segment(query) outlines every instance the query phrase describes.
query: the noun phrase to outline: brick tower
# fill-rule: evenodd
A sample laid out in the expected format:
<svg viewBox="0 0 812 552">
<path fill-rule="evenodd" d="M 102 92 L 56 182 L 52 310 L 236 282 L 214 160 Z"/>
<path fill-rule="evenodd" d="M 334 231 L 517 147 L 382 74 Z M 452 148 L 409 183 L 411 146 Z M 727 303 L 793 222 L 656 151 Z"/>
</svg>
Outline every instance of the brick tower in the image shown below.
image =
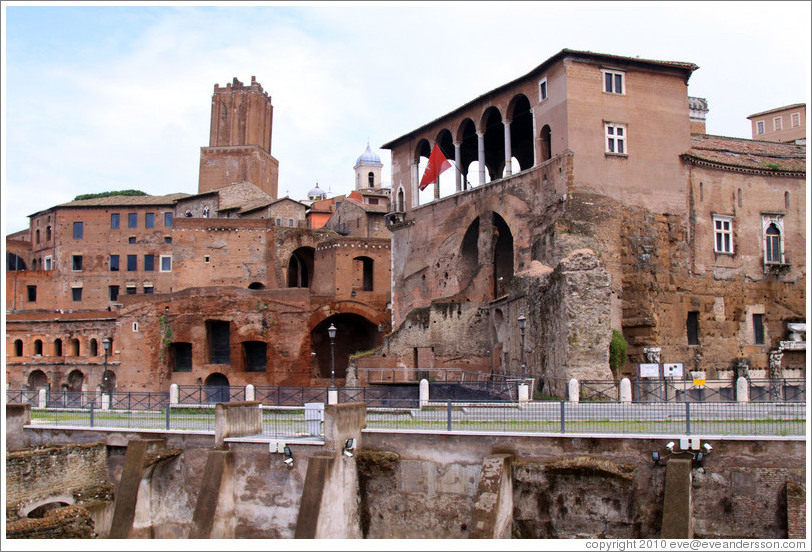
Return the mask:
<svg viewBox="0 0 812 552">
<path fill-rule="evenodd" d="M 212 102 L 210 134 L 210 143 L 208 147 L 202 147 L 199 178 L 199 193 L 209 192 L 239 182 L 251 182 L 273 197 L 277 198 L 278 176 L 278 162 L 271 154 L 272 121 L 273 109 L 269 96 L 252 75 L 250 86 L 246 86 L 236 78 L 224 87 L 215 84 Z"/>
</svg>

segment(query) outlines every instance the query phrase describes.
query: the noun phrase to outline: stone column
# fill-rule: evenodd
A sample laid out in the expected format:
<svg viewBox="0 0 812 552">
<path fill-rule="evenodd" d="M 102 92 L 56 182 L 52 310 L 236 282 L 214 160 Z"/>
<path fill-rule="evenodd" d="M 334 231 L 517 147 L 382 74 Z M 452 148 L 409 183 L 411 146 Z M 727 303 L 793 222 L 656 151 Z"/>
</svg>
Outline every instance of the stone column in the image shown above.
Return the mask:
<svg viewBox="0 0 812 552">
<path fill-rule="evenodd" d="M 328 404 L 333 405 L 337 404 L 339 403 L 338 396 L 338 389 L 336 388 L 332 388 L 332 387 L 328 389 Z"/>
<path fill-rule="evenodd" d="M 429 383 L 426 379 L 422 379 L 419 384 L 419 404 L 421 408 L 427 405 L 429 401 Z"/>
<path fill-rule="evenodd" d="M 411 206 L 415 207 L 419 205 L 419 167 L 417 162 L 413 162 L 410 168 L 411 178 L 410 186 L 411 194 Z"/>
<path fill-rule="evenodd" d="M 478 147 L 479 180 L 479 184 L 481 185 L 485 184 L 485 153 L 484 132 L 477 131 Z"/>
<path fill-rule="evenodd" d="M 510 130 L 511 120 L 503 120 L 504 131 L 505 151 L 505 169 L 504 176 L 507 177 L 512 175 L 512 150 L 511 143 Z"/>
<path fill-rule="evenodd" d="M 526 405 L 529 401 L 529 385 L 525 383 L 521 383 L 518 387 L 518 401 L 520 405 Z"/>
<path fill-rule="evenodd" d="M 247 384 L 245 390 L 245 400 L 248 401 L 254 401 L 255 399 L 255 387 L 251 384 Z"/>
<path fill-rule="evenodd" d="M 169 401 L 170 405 L 177 405 L 179 402 L 179 386 L 174 383 L 170 385 L 169 396 Z"/>
<path fill-rule="evenodd" d="M 747 378 L 743 376 L 739 376 L 736 382 L 737 398 L 737 402 L 742 403 L 749 403 L 749 387 Z"/>
<path fill-rule="evenodd" d="M 38 390 L 38 407 L 41 408 L 45 408 L 47 404 L 47 390 L 43 388 Z"/>
<path fill-rule="evenodd" d="M 620 403 L 632 403 L 632 392 L 631 383 L 628 378 L 622 378 L 620 385 Z"/>
<path fill-rule="evenodd" d="M 457 192 L 462 191 L 462 183 L 461 160 L 461 142 L 453 142 L 454 147 L 455 163 L 455 188 Z"/>
<path fill-rule="evenodd" d="M 569 381 L 568 388 L 569 402 L 575 403 L 579 403 L 580 393 L 580 388 L 579 381 L 575 378 L 571 378 Z"/>
</svg>

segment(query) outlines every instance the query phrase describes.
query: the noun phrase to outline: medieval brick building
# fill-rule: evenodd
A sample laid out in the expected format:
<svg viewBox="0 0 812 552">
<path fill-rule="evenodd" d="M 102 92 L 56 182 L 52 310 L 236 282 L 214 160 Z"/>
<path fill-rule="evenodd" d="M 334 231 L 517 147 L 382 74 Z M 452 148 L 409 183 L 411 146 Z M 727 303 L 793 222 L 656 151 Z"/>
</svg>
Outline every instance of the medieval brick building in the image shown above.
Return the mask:
<svg viewBox="0 0 812 552">
<path fill-rule="evenodd" d="M 26 387 L 75 390 L 166 391 L 169 385 L 305 385 L 329 383 L 332 374 L 327 326 L 337 326 L 335 376 L 343 382 L 350 353 L 377 347 L 389 325 L 390 240 L 382 215 L 388 211 L 388 195 L 380 189 L 380 166 L 356 162 L 356 182 L 373 183 L 367 194 L 381 200 L 373 222 L 357 220 L 357 228 L 379 226 L 383 232 L 344 232 L 308 228 L 310 200 L 276 198 L 278 163 L 270 154 L 273 107 L 269 96 L 254 78 L 247 87 L 236 79 L 225 87 L 214 86 L 210 146 L 202 148 L 198 194 L 92 197 L 55 206 L 31 215 L 30 230 L 7 236 L 7 380 L 12 388 Z"/>
<path fill-rule="evenodd" d="M 527 375 L 543 381 L 559 397 L 568 378 L 603 379 L 616 378 L 607 365 L 611 329 L 620 330 L 628 342 L 629 365 L 622 371 L 634 376 L 635 362 L 679 362 L 689 371 L 704 371 L 708 378 L 728 377 L 735 360 L 744 358 L 751 368 L 767 370 L 771 353 L 783 354 L 781 369 L 796 376 L 804 372 L 805 345 L 788 345 L 788 324 L 805 322 L 805 146 L 704 135 L 707 101 L 688 97 L 688 80 L 697 67 L 691 63 L 645 60 L 564 49 L 529 72 L 382 146 L 392 152 L 392 292 L 394 334 L 386 339 L 381 354 L 358 362 L 358 376 L 363 382 L 366 368 L 387 365 L 407 373 L 441 371 L 453 367 L 518 377 L 523 369 L 519 315 L 526 315 Z M 435 144 L 454 167 L 423 193 L 418 187 L 424 164 Z"/>
</svg>

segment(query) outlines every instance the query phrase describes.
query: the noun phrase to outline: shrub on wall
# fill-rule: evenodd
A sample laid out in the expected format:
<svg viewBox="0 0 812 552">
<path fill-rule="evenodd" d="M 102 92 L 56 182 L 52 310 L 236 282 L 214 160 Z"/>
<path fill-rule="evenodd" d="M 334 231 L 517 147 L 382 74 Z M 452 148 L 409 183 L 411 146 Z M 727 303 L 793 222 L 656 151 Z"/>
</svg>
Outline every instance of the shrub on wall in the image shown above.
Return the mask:
<svg viewBox="0 0 812 552">
<path fill-rule="evenodd" d="M 627 358 L 627 342 L 621 333 L 617 329 L 612 329 L 612 338 L 610 342 L 609 358 L 610 368 L 614 374 L 618 374 L 620 369 L 626 364 Z"/>
</svg>

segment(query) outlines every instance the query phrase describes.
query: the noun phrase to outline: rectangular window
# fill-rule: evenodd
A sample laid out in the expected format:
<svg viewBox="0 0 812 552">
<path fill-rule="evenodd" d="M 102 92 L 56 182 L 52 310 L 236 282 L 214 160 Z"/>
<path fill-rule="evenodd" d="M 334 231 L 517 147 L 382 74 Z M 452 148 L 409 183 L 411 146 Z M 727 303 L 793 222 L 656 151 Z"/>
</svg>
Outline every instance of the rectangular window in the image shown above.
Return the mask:
<svg viewBox="0 0 812 552">
<path fill-rule="evenodd" d="M 128 243 L 131 244 L 136 244 L 137 241 L 135 236 L 130 236 L 128 239 Z"/>
<path fill-rule="evenodd" d="M 175 342 L 170 345 L 170 353 L 174 372 L 192 372 L 192 344 L 190 343 Z"/>
<path fill-rule="evenodd" d="M 781 131 L 782 129 L 782 118 L 780 117 L 775 117 L 774 120 L 774 130 L 777 131 Z"/>
<path fill-rule="evenodd" d="M 764 339 L 763 314 L 752 314 L 754 344 L 759 345 L 764 345 Z"/>
<path fill-rule="evenodd" d="M 687 334 L 688 345 L 699 345 L 699 311 L 690 311 L 688 313 L 686 325 Z"/>
<path fill-rule="evenodd" d="M 800 114 L 798 113 L 795 113 L 791 114 L 791 126 L 794 127 L 799 127 L 800 125 Z"/>
<path fill-rule="evenodd" d="M 131 228 L 137 228 L 138 224 L 138 214 L 136 213 L 129 213 L 128 216 L 128 227 Z"/>
<path fill-rule="evenodd" d="M 289 219 L 289 227 L 293 227 L 294 223 L 293 219 Z"/>
<path fill-rule="evenodd" d="M 137 271 L 137 255 L 127 255 L 127 271 Z"/>
<path fill-rule="evenodd" d="M 126 288 L 126 294 L 129 295 L 135 295 L 136 293 L 136 287 L 133 285 L 127 285 Z"/>
<path fill-rule="evenodd" d="M 47 270 L 51 270 L 52 268 L 52 257 L 47 255 L 44 259 L 44 269 Z"/>
<path fill-rule="evenodd" d="M 117 285 L 110 285 L 109 288 L 109 297 L 110 301 L 116 301 L 118 300 L 119 292 L 120 287 Z"/>
<path fill-rule="evenodd" d="M 539 101 L 541 102 L 547 99 L 547 79 L 545 76 L 539 83 Z"/>
<path fill-rule="evenodd" d="M 626 139 L 627 138 L 625 125 L 614 123 L 605 123 L 605 151 L 608 153 L 627 154 Z"/>
<path fill-rule="evenodd" d="M 714 226 L 715 241 L 714 250 L 717 253 L 734 253 L 733 247 L 732 222 L 731 217 L 713 216 Z"/>
<path fill-rule="evenodd" d="M 173 223 L 173 213 L 171 212 L 165 212 L 164 215 L 164 226 L 167 227 L 172 227 Z"/>
<path fill-rule="evenodd" d="M 27 288 L 27 294 L 28 302 L 36 302 L 37 298 L 37 286 L 35 285 L 28 285 Z"/>
<path fill-rule="evenodd" d="M 172 237 L 168 236 L 164 237 L 164 242 L 168 244 L 171 244 L 172 242 Z"/>
<path fill-rule="evenodd" d="M 145 227 L 148 228 L 154 228 L 155 224 L 155 217 L 154 213 L 146 213 L 145 216 Z"/>
<path fill-rule="evenodd" d="M 208 320 L 206 324 L 208 332 L 209 360 L 211 364 L 230 364 L 230 323 L 227 321 Z"/>
<path fill-rule="evenodd" d="M 143 293 L 146 294 L 153 294 L 154 292 L 154 287 L 151 285 L 144 285 L 143 288 Z"/>
<path fill-rule="evenodd" d="M 155 259 L 155 255 L 153 255 L 147 254 L 149 255 L 144 255 L 144 271 L 154 271 Z"/>
<path fill-rule="evenodd" d="M 168 272 L 172 270 L 172 256 L 166 256 L 162 255 L 160 258 L 160 272 Z"/>
<path fill-rule="evenodd" d="M 75 271 L 82 271 L 83 258 L 82 255 L 73 255 L 72 258 L 72 270 Z"/>
<path fill-rule="evenodd" d="M 756 123 L 757 129 L 757 134 L 764 134 L 765 132 L 765 125 L 764 121 L 759 121 Z"/>
<path fill-rule="evenodd" d="M 120 226 L 120 214 L 118 213 L 112 213 L 111 216 L 111 228 L 114 229 L 118 229 Z"/>
<path fill-rule="evenodd" d="M 74 222 L 73 225 L 73 238 L 76 239 L 82 239 L 83 237 L 83 222 Z"/>
<path fill-rule="evenodd" d="M 119 259 L 119 255 L 115 255 L 111 254 L 109 258 L 109 266 L 110 271 L 118 271 L 120 270 Z"/>
<path fill-rule="evenodd" d="M 614 70 L 603 70 L 604 80 L 604 92 L 615 94 L 624 94 L 624 85 L 625 73 Z"/>
<path fill-rule="evenodd" d="M 80 302 L 82 299 L 82 292 L 83 288 L 79 287 L 75 287 L 73 288 L 72 289 L 72 300 L 75 302 Z"/>
</svg>

